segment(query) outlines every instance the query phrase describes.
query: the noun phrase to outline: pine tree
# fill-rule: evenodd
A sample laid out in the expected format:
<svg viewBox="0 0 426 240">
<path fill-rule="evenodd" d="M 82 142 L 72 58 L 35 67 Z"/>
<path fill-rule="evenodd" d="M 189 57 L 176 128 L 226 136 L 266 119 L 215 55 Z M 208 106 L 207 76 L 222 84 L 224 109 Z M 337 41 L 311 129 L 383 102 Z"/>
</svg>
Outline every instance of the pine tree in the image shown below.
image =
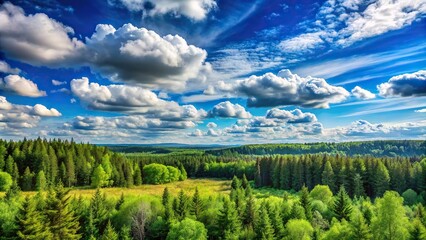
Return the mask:
<svg viewBox="0 0 426 240">
<path fill-rule="evenodd" d="M 26 240 L 52 239 L 52 233 L 48 229 L 44 220 L 41 213 L 37 211 L 36 207 L 35 202 L 31 201 L 29 197 L 26 197 L 24 202 L 17 217 L 18 229 L 17 236 L 18 234 L 19 239 Z"/>
<path fill-rule="evenodd" d="M 187 177 L 187 173 L 183 165 L 180 165 L 179 169 L 180 171 L 179 181 L 183 181 L 187 179 L 188 175 Z"/>
<path fill-rule="evenodd" d="M 108 221 L 107 225 L 100 239 L 101 240 L 118 240 L 118 234 L 117 234 L 112 226 L 110 221 Z"/>
<path fill-rule="evenodd" d="M 267 209 L 270 220 L 273 227 L 276 238 L 281 239 L 284 237 L 284 226 L 279 212 L 276 208 L 272 206 L 270 202 L 268 201 L 266 204 Z"/>
<path fill-rule="evenodd" d="M 26 167 L 25 172 L 24 170 L 24 175 L 22 177 L 22 190 L 24 191 L 28 191 L 32 190 L 33 182 L 33 175 L 29 167 Z"/>
<path fill-rule="evenodd" d="M 241 187 L 241 183 L 239 179 L 234 175 L 234 176 L 231 183 L 231 188 L 235 190 L 239 189 Z"/>
<path fill-rule="evenodd" d="M 356 173 L 353 180 L 354 185 L 353 188 L 353 193 L 355 197 L 361 197 L 365 195 L 365 191 L 364 190 L 362 178 L 360 174 L 358 173 Z"/>
<path fill-rule="evenodd" d="M 170 224 L 172 219 L 174 218 L 174 212 L 172 206 L 173 199 L 167 187 L 166 187 L 163 192 L 162 199 L 162 203 L 165 210 L 165 221 Z"/>
<path fill-rule="evenodd" d="M 199 193 L 198 187 L 196 187 L 196 189 L 192 199 L 191 210 L 191 214 L 193 214 L 194 215 L 196 220 L 197 220 L 200 218 L 201 214 L 204 210 L 204 202 L 203 202 Z"/>
<path fill-rule="evenodd" d="M 142 178 L 141 171 L 139 167 L 140 166 L 136 166 L 134 172 L 134 185 L 138 186 L 141 185 L 142 185 Z"/>
<path fill-rule="evenodd" d="M 60 185 L 54 189 L 56 190 L 50 192 L 47 201 L 46 212 L 50 230 L 53 235 L 53 239 L 72 240 L 81 238 L 80 234 L 77 233 L 80 228 L 79 223 L 77 219 L 74 215 L 74 211 L 70 208 L 70 197 L 68 196 L 69 190 L 65 190 L 62 185 Z"/>
<path fill-rule="evenodd" d="M 241 230 L 241 223 L 239 219 L 238 220 L 238 215 L 234 205 L 227 197 L 223 198 L 223 208 L 220 210 L 217 223 L 218 227 L 222 233 L 222 235 L 221 233 L 223 239 L 238 239 L 238 236 Z"/>
<path fill-rule="evenodd" d="M 47 186 L 47 181 L 43 170 L 39 171 L 39 172 L 36 177 L 36 190 L 38 191 L 42 191 L 46 190 Z"/>
<path fill-rule="evenodd" d="M 334 174 L 333 169 L 330 162 L 328 160 L 325 165 L 324 170 L 322 174 L 322 184 L 327 185 L 328 185 L 330 189 L 334 192 L 336 191 L 335 186 L 335 178 Z"/>
<path fill-rule="evenodd" d="M 243 217 L 243 222 L 244 226 L 254 229 L 254 226 L 257 220 L 256 215 L 256 211 L 255 200 L 253 196 L 254 195 L 250 195 L 246 205 L 245 211 Z"/>
<path fill-rule="evenodd" d="M 374 179 L 374 194 L 377 198 L 378 197 L 382 196 L 385 192 L 385 191 L 389 189 L 390 178 L 389 173 L 387 169 L 384 164 L 380 161 L 379 162 L 377 168 L 375 172 Z"/>
<path fill-rule="evenodd" d="M 267 208 L 264 201 L 261 206 L 260 209 L 259 219 L 256 226 L 256 231 L 257 239 L 268 240 L 273 240 L 274 238 L 274 229 L 271 224 L 271 221 L 268 214 Z"/>
<path fill-rule="evenodd" d="M 93 221 L 93 225 L 99 230 L 100 230 L 104 229 L 108 215 L 108 210 L 106 204 L 106 195 L 101 193 L 100 189 L 97 189 L 92 198 L 90 204 L 90 210 L 92 213 Z"/>
<path fill-rule="evenodd" d="M 300 203 L 301 205 L 304 209 L 305 215 L 307 220 L 311 221 L 312 219 L 312 208 L 310 199 L 309 192 L 307 188 L 308 187 L 303 186 L 301 191 L 302 193 L 300 200 Z"/>
<path fill-rule="evenodd" d="M 346 192 L 344 187 L 342 185 L 337 195 L 332 209 L 335 216 L 338 220 L 347 219 L 345 220 L 349 221 L 352 210 L 352 207 L 350 199 Z"/>
<path fill-rule="evenodd" d="M 188 216 L 189 206 L 188 197 L 185 195 L 183 190 L 182 189 L 179 193 L 178 197 L 174 202 L 174 208 L 176 216 L 180 222 L 183 219 Z"/>
<path fill-rule="evenodd" d="M 124 195 L 123 192 L 120 196 L 119 200 L 117 202 L 115 207 L 117 211 L 118 210 L 119 210 L 122 205 L 123 205 L 125 201 Z"/>
<path fill-rule="evenodd" d="M 372 235 L 368 225 L 365 220 L 361 212 L 357 212 L 359 213 L 354 214 L 354 216 L 350 223 L 351 230 L 351 234 L 349 237 L 350 240 L 368 240 L 372 238 Z"/>
<path fill-rule="evenodd" d="M 249 185 L 248 179 L 247 178 L 245 174 L 243 174 L 241 185 L 245 190 Z"/>
</svg>

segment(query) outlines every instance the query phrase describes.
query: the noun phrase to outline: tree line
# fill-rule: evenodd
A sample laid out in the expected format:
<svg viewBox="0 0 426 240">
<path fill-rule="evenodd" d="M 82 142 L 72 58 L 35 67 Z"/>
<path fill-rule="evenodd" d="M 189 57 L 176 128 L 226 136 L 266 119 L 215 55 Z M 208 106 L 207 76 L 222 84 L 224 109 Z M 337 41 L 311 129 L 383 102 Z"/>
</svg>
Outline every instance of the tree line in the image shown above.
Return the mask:
<svg viewBox="0 0 426 240">
<path fill-rule="evenodd" d="M 257 159 L 256 164 L 255 182 L 257 186 L 261 187 L 265 186 L 288 190 L 292 190 L 299 191 L 305 185 L 309 190 L 317 185 L 321 184 L 329 186 L 333 193 L 337 192 L 342 185 L 348 192 L 351 197 L 357 196 L 381 197 L 386 190 L 394 190 L 400 194 L 409 189 L 421 194 L 422 198 L 426 200 L 426 195 L 424 191 L 426 186 L 426 160 L 412 162 L 407 158 L 376 158 L 367 156 L 361 157 L 352 157 L 336 155 L 292 155 L 262 157 Z"/>
<path fill-rule="evenodd" d="M 292 194 L 285 192 L 281 196 L 257 197 L 256 190 L 251 188 L 251 184 L 244 175 L 242 179 L 234 177 L 230 185 L 230 193 L 226 195 L 203 196 L 197 187 L 195 193 L 190 195 L 183 190 L 173 196 L 166 187 L 161 198 L 148 201 L 135 201 L 122 195 L 119 199 L 108 197 L 98 189 L 90 199 L 69 196 L 69 192 L 60 185 L 49 189 L 47 193 L 41 191 L 32 197 L 23 197 L 17 188 L 11 188 L 0 202 L 0 239 L 99 239 L 103 240 L 134 239 L 164 239 L 168 240 L 181 239 L 196 240 L 219 239 L 264 239 L 269 240 L 280 239 L 289 240 L 296 239 L 349 240 L 362 239 L 366 240 L 375 239 L 392 240 L 426 239 L 426 210 L 422 204 L 407 204 L 408 197 L 401 197 L 396 191 L 387 191 L 373 202 L 369 198 L 359 197 L 351 198 L 342 185 L 335 195 L 327 185 L 317 185 L 310 191 L 304 186 L 299 192 Z"/>
<path fill-rule="evenodd" d="M 249 155 L 300 154 L 317 154 L 322 153 L 347 155 L 351 156 L 360 155 L 370 155 L 376 157 L 417 157 L 426 156 L 426 141 L 418 140 L 384 140 L 382 141 L 370 141 L 331 143 L 324 142 L 316 143 L 296 143 L 274 144 L 261 144 L 245 145 L 237 147 L 210 150 L 206 150 L 206 154 L 210 154 L 218 156 L 228 156 Z"/>
</svg>

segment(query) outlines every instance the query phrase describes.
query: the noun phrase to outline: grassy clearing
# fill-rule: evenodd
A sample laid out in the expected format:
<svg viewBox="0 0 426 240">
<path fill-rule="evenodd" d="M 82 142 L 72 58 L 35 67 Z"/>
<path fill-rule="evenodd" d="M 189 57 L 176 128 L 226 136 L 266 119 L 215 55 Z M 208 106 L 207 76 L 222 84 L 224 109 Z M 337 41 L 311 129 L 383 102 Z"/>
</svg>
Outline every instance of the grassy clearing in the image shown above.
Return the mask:
<svg viewBox="0 0 426 240">
<path fill-rule="evenodd" d="M 219 193 L 228 194 L 230 190 L 230 181 L 221 179 L 188 179 L 184 181 L 158 185 L 147 185 L 145 184 L 140 186 L 129 188 L 103 188 L 102 191 L 104 193 L 109 197 L 115 198 L 119 198 L 122 193 L 128 197 L 161 197 L 162 194 L 165 187 L 168 187 L 170 191 L 173 195 L 177 195 L 182 188 L 186 192 L 184 193 L 191 195 L 195 192 L 195 188 L 198 187 L 202 195 L 207 197 L 209 196 L 213 196 Z M 92 197 L 96 190 L 91 188 L 76 188 L 71 190 L 70 194 L 77 197 L 81 196 L 85 198 L 89 198 Z M 23 192 L 23 195 L 35 195 L 37 192 Z M 5 193 L 0 191 L 0 197 L 3 197 Z"/>
</svg>

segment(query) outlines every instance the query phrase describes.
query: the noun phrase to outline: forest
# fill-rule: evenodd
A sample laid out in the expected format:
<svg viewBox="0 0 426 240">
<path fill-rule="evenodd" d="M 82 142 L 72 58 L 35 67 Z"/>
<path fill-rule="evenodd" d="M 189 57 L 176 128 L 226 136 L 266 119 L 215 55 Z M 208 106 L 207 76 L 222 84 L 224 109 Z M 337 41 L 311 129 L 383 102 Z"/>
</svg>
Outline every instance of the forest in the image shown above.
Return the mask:
<svg viewBox="0 0 426 240">
<path fill-rule="evenodd" d="M 214 239 L 390 239 L 426 239 L 426 212 L 424 206 L 426 198 L 426 155 L 416 148 L 424 146 L 423 141 L 402 141 L 345 143 L 346 150 L 327 153 L 286 152 L 266 154 L 229 153 L 229 149 L 152 149 L 129 151 L 114 151 L 107 147 L 61 140 L 47 140 L 38 138 L 34 140 L 10 141 L 0 141 L 0 192 L 0 239 Z M 224 186 L 220 190 L 208 188 L 216 182 Z M 81 194 L 88 189 L 94 189 L 89 196 Z M 365 154 L 358 154 L 360 147 L 368 149 Z M 407 152 L 396 156 L 387 153 L 399 153 L 406 148 Z M 154 191 L 141 186 L 156 186 Z M 204 186 L 192 179 L 204 180 Z"/>
</svg>

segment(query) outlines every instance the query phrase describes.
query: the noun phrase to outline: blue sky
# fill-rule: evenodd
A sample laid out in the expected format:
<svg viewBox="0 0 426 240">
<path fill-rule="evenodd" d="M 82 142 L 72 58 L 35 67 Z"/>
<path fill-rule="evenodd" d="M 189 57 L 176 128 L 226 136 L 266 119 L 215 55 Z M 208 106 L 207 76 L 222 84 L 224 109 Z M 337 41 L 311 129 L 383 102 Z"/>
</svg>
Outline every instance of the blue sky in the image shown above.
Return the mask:
<svg viewBox="0 0 426 240">
<path fill-rule="evenodd" d="M 3 3 L 0 7 L 0 136 L 7 139 L 36 138 L 69 138 L 96 143 L 158 143 L 233 144 L 277 142 L 349 141 L 381 139 L 426 139 L 426 1 L 380 0 L 274 1 L 236 1 L 202 0 L 184 1 L 162 0 L 150 1 L 144 0 L 72 1 L 17 0 Z"/>
</svg>

